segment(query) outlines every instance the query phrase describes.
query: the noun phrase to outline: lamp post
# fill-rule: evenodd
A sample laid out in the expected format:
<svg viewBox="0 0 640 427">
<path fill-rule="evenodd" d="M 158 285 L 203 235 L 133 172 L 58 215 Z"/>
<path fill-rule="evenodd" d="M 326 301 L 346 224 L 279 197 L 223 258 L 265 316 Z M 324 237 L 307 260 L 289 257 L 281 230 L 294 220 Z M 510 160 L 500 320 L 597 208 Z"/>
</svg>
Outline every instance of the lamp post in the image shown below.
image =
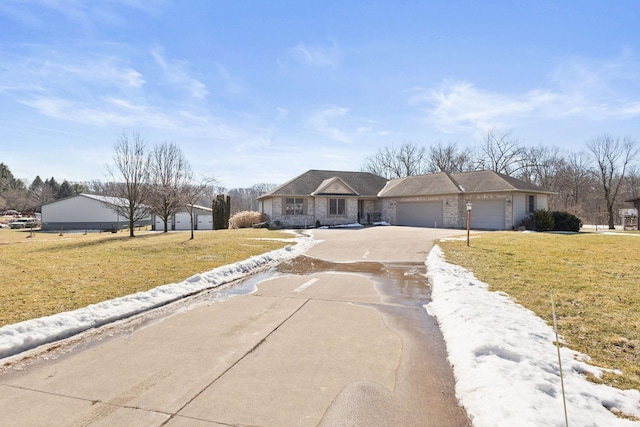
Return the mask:
<svg viewBox="0 0 640 427">
<path fill-rule="evenodd" d="M 469 239 L 470 241 L 470 220 L 471 216 L 472 204 L 471 202 L 467 202 L 466 204 L 467 216 L 467 246 L 470 246 Z"/>
</svg>

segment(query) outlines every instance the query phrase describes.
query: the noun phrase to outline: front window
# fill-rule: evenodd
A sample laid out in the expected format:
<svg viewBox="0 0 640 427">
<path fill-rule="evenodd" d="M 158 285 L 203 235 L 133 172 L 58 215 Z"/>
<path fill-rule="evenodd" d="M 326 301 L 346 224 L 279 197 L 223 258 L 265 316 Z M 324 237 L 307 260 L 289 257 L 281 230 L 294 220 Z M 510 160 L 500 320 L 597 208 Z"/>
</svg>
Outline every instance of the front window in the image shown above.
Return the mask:
<svg viewBox="0 0 640 427">
<path fill-rule="evenodd" d="M 304 215 L 304 204 L 302 198 L 286 198 L 286 215 Z"/>
<path fill-rule="evenodd" d="M 529 213 L 533 213 L 535 210 L 535 196 L 533 195 L 529 195 L 528 198 L 528 211 Z"/>
<path fill-rule="evenodd" d="M 346 213 L 346 199 L 331 198 L 329 201 L 329 215 L 334 216 L 344 216 Z"/>
</svg>

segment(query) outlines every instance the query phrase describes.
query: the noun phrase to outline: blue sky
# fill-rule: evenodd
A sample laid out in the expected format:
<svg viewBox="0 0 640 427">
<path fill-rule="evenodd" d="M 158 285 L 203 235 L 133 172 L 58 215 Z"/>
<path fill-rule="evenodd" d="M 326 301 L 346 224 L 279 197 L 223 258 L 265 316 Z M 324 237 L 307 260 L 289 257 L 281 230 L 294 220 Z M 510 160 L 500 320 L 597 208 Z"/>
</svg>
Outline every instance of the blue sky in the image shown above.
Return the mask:
<svg viewBox="0 0 640 427">
<path fill-rule="evenodd" d="M 583 149 L 588 139 L 604 134 L 640 139 L 640 1 L 370 1 L 62 0 L 1 0 L 0 7 L 0 162 L 6 163 L 16 177 L 31 180 L 37 175 L 73 181 L 104 180 L 117 138 L 123 132 L 139 132 L 151 145 L 165 141 L 178 143 L 197 174 L 216 177 L 226 188 L 247 187 L 257 183 L 281 183 L 309 169 L 359 170 L 365 158 L 383 147 L 410 141 L 419 145 L 455 142 L 461 147 L 474 147 L 489 128 L 509 130 L 525 145 L 556 146 L 573 152 Z"/>
</svg>

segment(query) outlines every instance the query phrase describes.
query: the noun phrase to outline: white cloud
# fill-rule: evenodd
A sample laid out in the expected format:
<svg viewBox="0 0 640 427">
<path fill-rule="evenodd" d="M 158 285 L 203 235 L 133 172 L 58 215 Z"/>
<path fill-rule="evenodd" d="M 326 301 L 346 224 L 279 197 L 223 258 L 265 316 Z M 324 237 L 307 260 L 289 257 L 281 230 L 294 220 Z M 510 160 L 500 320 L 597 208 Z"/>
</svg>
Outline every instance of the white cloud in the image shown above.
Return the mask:
<svg viewBox="0 0 640 427">
<path fill-rule="evenodd" d="M 276 115 L 276 120 L 278 121 L 286 119 L 289 116 L 290 112 L 288 109 L 277 107 L 276 110 L 277 114 Z"/>
<path fill-rule="evenodd" d="M 336 141 L 350 144 L 354 142 L 358 137 L 375 132 L 373 128 L 374 121 L 358 117 L 353 117 L 349 108 L 336 106 L 329 106 L 310 115 L 307 121 L 307 123 L 312 129 L 329 138 Z"/>
<path fill-rule="evenodd" d="M 164 57 L 160 49 L 154 49 L 151 53 L 157 64 L 161 66 L 165 74 L 166 79 L 171 83 L 186 90 L 192 97 L 199 99 L 204 99 L 208 94 L 206 86 L 201 82 L 191 76 L 190 75 L 187 70 L 188 64 L 182 61 L 167 61 Z"/>
<path fill-rule="evenodd" d="M 547 91 L 535 90 L 521 94 L 494 93 L 477 89 L 470 82 L 446 82 L 438 88 L 426 89 L 419 88 L 414 90 L 414 95 L 410 98 L 409 103 L 416 106 L 426 104 L 432 105 L 427 110 L 428 121 L 444 132 L 455 132 L 469 127 L 473 128 L 488 129 L 495 127 L 503 127 L 521 118 L 553 107 L 554 103 L 558 102 L 559 95 Z"/>
<path fill-rule="evenodd" d="M 328 46 L 323 46 L 317 45 L 311 46 L 299 41 L 297 45 L 290 50 L 291 54 L 296 61 L 304 65 L 307 65 L 315 67 L 336 67 L 339 63 L 342 55 L 340 50 L 336 43 Z"/>
<path fill-rule="evenodd" d="M 438 87 L 429 89 L 415 88 L 409 98 L 409 104 L 424 109 L 427 121 L 442 132 L 453 133 L 474 128 L 484 130 L 496 127 L 510 127 L 525 122 L 542 119 L 555 119 L 572 116 L 589 120 L 616 119 L 626 119 L 640 116 L 640 101 L 613 97 L 609 98 L 603 95 L 603 90 L 599 91 L 587 90 L 594 85 L 593 75 L 586 75 L 583 80 L 582 90 L 573 86 L 571 90 L 547 89 L 536 89 L 521 93 L 494 92 L 477 88 L 469 82 L 459 81 L 447 81 Z"/>
<path fill-rule="evenodd" d="M 126 18 L 126 14 L 119 10 L 120 6 L 124 6 L 126 11 L 133 9 L 152 15 L 158 12 L 162 7 L 165 0 L 112 0 L 108 2 L 98 2 L 91 0 L 22 0 L 13 2 L 0 2 L 0 13 L 22 24 L 35 27 L 47 25 L 37 13 L 42 9 L 47 9 L 62 16 L 69 21 L 86 28 L 101 24 L 116 25 L 124 25 Z"/>
<path fill-rule="evenodd" d="M 349 113 L 349 109 L 344 107 L 331 106 L 331 107 L 324 109 L 313 114 L 308 120 L 308 122 L 312 128 L 324 135 L 334 140 L 341 142 L 349 143 L 353 142 L 353 137 L 346 132 L 331 124 L 332 121 L 337 118 L 341 118 L 345 116 Z"/>
</svg>

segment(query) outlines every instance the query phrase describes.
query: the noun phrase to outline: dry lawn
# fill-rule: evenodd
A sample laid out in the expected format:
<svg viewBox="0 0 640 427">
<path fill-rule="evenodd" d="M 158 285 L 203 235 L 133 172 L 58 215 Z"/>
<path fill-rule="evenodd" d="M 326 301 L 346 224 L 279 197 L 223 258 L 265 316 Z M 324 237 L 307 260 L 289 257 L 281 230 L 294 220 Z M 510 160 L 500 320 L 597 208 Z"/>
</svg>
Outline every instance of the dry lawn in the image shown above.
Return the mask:
<svg viewBox="0 0 640 427">
<path fill-rule="evenodd" d="M 136 232 L 137 238 L 128 238 L 128 232 L 112 233 L 69 234 L 45 233 L 18 230 L 0 229 L 0 326 L 75 309 L 106 300 L 150 289 L 163 284 L 179 282 L 195 274 L 286 246 L 285 242 L 273 240 L 255 240 L 260 238 L 281 239 L 294 237 L 289 233 L 268 231 L 263 229 L 223 230 L 196 232 L 194 240 L 189 240 L 190 232 L 157 233 L 153 232 Z"/>
<path fill-rule="evenodd" d="M 640 269 L 637 264 L 640 251 L 640 235 L 632 233 L 614 235 L 595 233 L 562 234 L 499 232 L 479 235 L 471 239 L 471 247 L 466 247 L 466 241 L 448 241 L 440 243 L 448 262 L 460 265 L 474 272 L 476 277 L 490 285 L 491 290 L 506 292 L 518 302 L 552 325 L 551 291 L 555 293 L 559 332 L 565 339 L 568 347 L 590 356 L 594 365 L 622 371 L 622 375 L 606 374 L 602 382 L 623 389 L 640 389 Z"/>
</svg>

